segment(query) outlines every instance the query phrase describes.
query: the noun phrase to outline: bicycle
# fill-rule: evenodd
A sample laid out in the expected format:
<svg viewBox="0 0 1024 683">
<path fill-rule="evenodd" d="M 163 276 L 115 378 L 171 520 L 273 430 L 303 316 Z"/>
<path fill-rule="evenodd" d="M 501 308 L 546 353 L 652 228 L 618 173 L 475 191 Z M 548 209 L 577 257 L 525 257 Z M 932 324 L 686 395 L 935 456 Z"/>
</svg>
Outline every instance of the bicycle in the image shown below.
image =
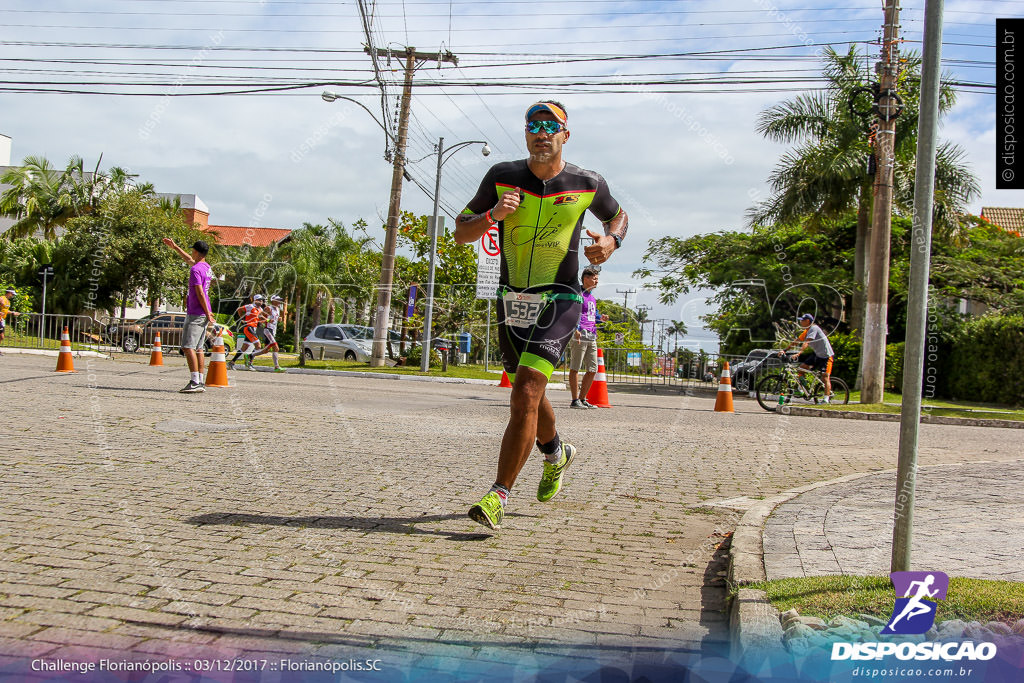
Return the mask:
<svg viewBox="0 0 1024 683">
<path fill-rule="evenodd" d="M 801 372 L 798 367 L 799 361 L 786 355 L 783 366 L 778 370 L 764 376 L 756 384 L 756 399 L 761 407 L 770 412 L 775 412 L 779 406 L 792 405 L 796 400 L 816 405 L 824 403 L 825 387 L 821 372 L 804 370 L 801 379 Z M 849 402 L 849 388 L 843 379 L 834 376 L 830 378 L 832 393 L 830 403 L 844 405 Z"/>
</svg>

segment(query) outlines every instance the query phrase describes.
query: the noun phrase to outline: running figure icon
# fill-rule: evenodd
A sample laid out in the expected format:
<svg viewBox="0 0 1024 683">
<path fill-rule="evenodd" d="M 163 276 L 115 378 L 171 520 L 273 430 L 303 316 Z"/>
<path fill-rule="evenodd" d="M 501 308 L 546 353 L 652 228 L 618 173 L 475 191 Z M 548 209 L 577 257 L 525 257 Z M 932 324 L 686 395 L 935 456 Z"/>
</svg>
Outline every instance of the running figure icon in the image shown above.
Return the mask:
<svg viewBox="0 0 1024 683">
<path fill-rule="evenodd" d="M 891 576 L 897 597 L 894 604 L 893 616 L 881 633 L 886 634 L 924 634 L 933 625 L 937 606 L 935 600 L 944 600 L 949 586 L 948 576 L 942 572 L 892 572 Z"/>
</svg>

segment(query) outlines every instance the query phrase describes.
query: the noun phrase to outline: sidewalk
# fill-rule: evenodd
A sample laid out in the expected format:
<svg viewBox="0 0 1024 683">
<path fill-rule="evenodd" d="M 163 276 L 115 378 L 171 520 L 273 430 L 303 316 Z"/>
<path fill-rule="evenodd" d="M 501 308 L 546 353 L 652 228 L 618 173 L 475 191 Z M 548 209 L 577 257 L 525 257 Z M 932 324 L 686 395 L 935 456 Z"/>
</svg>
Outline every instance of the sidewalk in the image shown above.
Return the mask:
<svg viewBox="0 0 1024 683">
<path fill-rule="evenodd" d="M 938 465 L 918 469 L 912 550 L 913 569 L 943 571 L 952 576 L 1024 582 L 1024 500 L 1020 497 L 1019 483 L 1024 477 L 1024 460 L 1011 462 Z M 885 575 L 889 573 L 896 485 L 894 470 L 814 488 L 778 506 L 767 519 L 763 531 L 764 565 L 768 580 L 792 577 L 838 574 Z"/>
</svg>

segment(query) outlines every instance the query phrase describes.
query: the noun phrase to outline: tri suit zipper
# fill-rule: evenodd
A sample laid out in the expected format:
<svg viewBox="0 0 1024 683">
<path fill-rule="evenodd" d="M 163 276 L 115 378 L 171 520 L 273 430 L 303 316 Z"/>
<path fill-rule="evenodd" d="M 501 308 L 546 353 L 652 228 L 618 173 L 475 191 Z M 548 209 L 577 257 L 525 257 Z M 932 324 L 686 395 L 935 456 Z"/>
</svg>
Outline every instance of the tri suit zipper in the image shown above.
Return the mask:
<svg viewBox="0 0 1024 683">
<path fill-rule="evenodd" d="M 537 232 L 540 227 L 540 219 L 543 214 L 543 202 L 546 195 L 546 190 L 547 180 L 541 180 L 542 190 L 541 188 L 540 200 L 538 203 L 538 214 L 535 223 L 535 233 L 532 242 L 530 260 L 528 271 L 527 283 L 526 288 L 532 287 L 532 268 L 536 244 Z"/>
</svg>

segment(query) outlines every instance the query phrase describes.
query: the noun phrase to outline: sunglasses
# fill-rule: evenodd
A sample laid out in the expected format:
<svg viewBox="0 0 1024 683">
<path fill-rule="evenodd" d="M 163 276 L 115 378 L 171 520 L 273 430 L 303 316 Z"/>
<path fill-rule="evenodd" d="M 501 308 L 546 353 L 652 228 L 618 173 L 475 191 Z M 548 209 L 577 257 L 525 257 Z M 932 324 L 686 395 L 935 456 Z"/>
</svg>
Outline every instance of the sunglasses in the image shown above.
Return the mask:
<svg viewBox="0 0 1024 683">
<path fill-rule="evenodd" d="M 562 124 L 556 121 L 542 120 L 544 121 L 531 121 L 527 123 L 526 127 L 527 133 L 536 134 L 543 132 L 550 134 L 556 134 L 566 129 Z"/>
</svg>

